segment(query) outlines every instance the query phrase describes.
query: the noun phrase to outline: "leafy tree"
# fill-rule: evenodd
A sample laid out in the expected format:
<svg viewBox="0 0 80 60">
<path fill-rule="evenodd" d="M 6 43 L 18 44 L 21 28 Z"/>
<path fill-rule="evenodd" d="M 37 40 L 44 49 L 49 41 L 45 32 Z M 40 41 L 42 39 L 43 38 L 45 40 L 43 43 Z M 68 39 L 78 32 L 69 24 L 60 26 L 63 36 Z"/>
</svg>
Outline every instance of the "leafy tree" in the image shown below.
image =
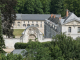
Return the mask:
<svg viewBox="0 0 80 60">
<path fill-rule="evenodd" d="M 24 58 L 19 54 L 20 55 L 14 54 L 16 55 L 11 54 L 7 54 L 7 56 L 6 56 L 3 54 L 1 54 L 1 60 L 25 60 L 25 58 Z"/>
<path fill-rule="evenodd" d="M 3 21 L 2 19 L 3 25 L 3 33 L 8 36 L 9 39 L 12 35 L 13 37 L 13 29 L 10 29 L 14 27 L 12 25 L 16 19 L 16 13 L 14 9 L 14 8 L 16 5 L 17 1 L 15 0 L 6 0 L 1 3 L 5 5 L 4 7 L 3 7 L 1 12 L 2 12 Z"/>
<path fill-rule="evenodd" d="M 42 4 L 43 8 L 42 7 L 44 14 L 49 14 L 50 12 L 50 4 L 51 0 L 40 0 Z"/>
<path fill-rule="evenodd" d="M 1 0 L 0 3 L 0 54 L 4 52 L 3 49 L 5 47 L 4 40 L 2 34 L 2 24 L 1 13 L 1 7 L 3 7 L 1 3 Z"/>
<path fill-rule="evenodd" d="M 17 13 L 21 13 L 25 14 L 26 11 L 24 7 L 25 7 L 24 4 L 25 6 L 26 0 L 17 0 L 17 4 L 15 8 L 15 10 Z"/>
<path fill-rule="evenodd" d="M 42 7 L 43 7 L 40 1 L 41 0 L 27 0 L 25 4 L 25 5 L 24 9 L 26 10 L 25 13 L 32 14 L 38 14 L 43 13 Z"/>
</svg>

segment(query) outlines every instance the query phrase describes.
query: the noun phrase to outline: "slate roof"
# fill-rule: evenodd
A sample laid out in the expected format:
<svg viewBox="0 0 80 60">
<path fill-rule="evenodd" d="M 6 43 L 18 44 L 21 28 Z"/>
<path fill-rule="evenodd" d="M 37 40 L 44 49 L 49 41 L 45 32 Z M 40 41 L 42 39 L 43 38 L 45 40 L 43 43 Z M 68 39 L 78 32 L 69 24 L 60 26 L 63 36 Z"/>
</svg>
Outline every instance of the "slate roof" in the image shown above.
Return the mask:
<svg viewBox="0 0 80 60">
<path fill-rule="evenodd" d="M 47 19 L 55 23 L 56 24 L 60 23 L 59 18 L 60 17 L 54 17 L 56 18 L 52 17 L 53 18 L 50 17 Z"/>
<path fill-rule="evenodd" d="M 69 13 L 67 17 L 65 16 L 61 19 L 58 18 L 60 17 L 54 17 L 56 18 L 51 17 L 53 18 L 50 17 L 47 19 L 55 23 L 56 24 L 60 24 L 58 23 L 62 24 L 66 24 L 67 23 L 75 20 L 80 22 L 80 17 L 77 17 L 74 13 L 69 11 Z"/>
<path fill-rule="evenodd" d="M 51 16 L 51 14 L 16 14 L 16 20 L 44 20 Z M 61 17 L 61 15 L 59 14 L 54 14 L 58 17 Z"/>
<path fill-rule="evenodd" d="M 10 53 L 17 54 L 21 54 L 23 56 L 25 52 L 28 52 L 24 49 L 16 49 L 14 50 Z M 24 51 L 24 53 L 21 52 Z"/>
<path fill-rule="evenodd" d="M 68 17 L 61 19 L 60 20 L 61 24 L 65 24 L 72 21 L 77 20 L 75 21 L 80 21 L 80 18 L 75 15 L 74 13 L 70 12 L 69 11 L 70 15 L 69 13 Z"/>
</svg>

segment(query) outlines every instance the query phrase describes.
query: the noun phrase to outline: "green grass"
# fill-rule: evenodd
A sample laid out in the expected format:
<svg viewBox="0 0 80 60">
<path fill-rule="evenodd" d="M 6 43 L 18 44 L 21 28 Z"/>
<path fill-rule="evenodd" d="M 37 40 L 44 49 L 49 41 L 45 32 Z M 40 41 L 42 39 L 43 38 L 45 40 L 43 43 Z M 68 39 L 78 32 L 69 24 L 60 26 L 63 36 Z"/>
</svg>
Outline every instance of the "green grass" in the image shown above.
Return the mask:
<svg viewBox="0 0 80 60">
<path fill-rule="evenodd" d="M 21 36 L 23 31 L 26 29 L 14 29 L 13 35 L 14 34 L 16 36 Z"/>
</svg>

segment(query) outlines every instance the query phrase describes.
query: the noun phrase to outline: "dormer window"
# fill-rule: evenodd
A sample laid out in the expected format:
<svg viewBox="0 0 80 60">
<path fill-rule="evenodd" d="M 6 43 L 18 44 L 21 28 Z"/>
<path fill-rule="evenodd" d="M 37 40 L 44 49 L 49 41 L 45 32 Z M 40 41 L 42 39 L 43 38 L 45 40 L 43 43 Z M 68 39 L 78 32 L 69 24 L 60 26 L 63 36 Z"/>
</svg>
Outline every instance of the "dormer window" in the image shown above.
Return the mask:
<svg viewBox="0 0 80 60">
<path fill-rule="evenodd" d="M 19 21 L 18 23 L 20 23 Z"/>
<path fill-rule="evenodd" d="M 71 27 L 68 27 L 68 32 L 71 32 Z"/>
</svg>

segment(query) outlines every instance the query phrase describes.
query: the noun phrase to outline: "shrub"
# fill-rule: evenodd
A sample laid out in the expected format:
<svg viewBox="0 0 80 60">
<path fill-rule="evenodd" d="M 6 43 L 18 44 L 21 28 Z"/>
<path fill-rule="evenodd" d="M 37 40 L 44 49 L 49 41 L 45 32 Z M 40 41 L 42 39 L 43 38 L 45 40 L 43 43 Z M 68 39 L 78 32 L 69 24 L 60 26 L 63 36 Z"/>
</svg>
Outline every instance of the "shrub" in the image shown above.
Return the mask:
<svg viewBox="0 0 80 60">
<path fill-rule="evenodd" d="M 27 47 L 27 43 L 21 43 L 17 42 L 19 43 L 15 43 L 14 47 L 16 48 L 14 49 L 25 49 Z"/>
</svg>

